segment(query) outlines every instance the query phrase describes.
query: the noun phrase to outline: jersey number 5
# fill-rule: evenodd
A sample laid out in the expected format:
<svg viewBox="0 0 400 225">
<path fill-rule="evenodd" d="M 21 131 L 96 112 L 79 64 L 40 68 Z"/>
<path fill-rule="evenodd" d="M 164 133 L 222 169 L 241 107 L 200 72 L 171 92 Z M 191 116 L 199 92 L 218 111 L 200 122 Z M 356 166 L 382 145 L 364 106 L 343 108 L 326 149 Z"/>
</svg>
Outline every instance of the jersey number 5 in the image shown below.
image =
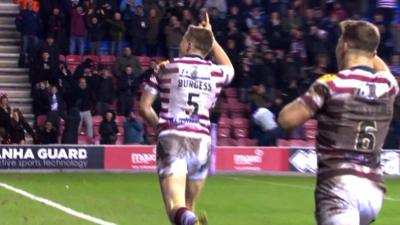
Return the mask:
<svg viewBox="0 0 400 225">
<path fill-rule="evenodd" d="M 194 112 L 192 113 L 197 114 L 198 114 L 199 106 L 199 105 L 195 100 L 194 98 L 201 96 L 198 94 L 193 93 L 189 93 L 188 98 L 188 103 L 187 101 L 188 105 L 195 107 L 194 108 Z"/>
<path fill-rule="evenodd" d="M 374 149 L 375 145 L 375 141 L 376 139 L 375 134 L 377 131 L 377 126 L 375 121 L 361 121 L 358 126 L 358 133 L 356 139 L 356 150 L 368 150 L 372 151 Z"/>
</svg>

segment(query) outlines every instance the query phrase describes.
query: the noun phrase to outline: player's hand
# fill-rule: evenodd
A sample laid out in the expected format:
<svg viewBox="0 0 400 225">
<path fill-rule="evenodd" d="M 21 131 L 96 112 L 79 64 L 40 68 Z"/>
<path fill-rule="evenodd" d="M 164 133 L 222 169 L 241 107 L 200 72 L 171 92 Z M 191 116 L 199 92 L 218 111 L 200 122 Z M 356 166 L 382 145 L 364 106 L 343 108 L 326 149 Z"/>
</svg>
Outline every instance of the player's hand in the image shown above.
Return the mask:
<svg viewBox="0 0 400 225">
<path fill-rule="evenodd" d="M 204 17 L 202 23 L 201 21 L 201 26 L 206 29 L 212 32 L 212 26 L 211 26 L 209 18 L 208 13 L 207 11 L 204 11 Z"/>
</svg>

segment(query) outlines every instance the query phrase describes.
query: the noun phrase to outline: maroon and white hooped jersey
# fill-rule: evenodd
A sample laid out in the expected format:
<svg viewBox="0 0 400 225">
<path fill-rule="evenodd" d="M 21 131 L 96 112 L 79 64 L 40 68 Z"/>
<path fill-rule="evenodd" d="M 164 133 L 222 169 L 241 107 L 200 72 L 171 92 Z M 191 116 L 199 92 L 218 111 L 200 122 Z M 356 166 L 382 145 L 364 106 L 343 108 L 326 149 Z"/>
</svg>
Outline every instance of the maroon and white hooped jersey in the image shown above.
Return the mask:
<svg viewBox="0 0 400 225">
<path fill-rule="evenodd" d="M 399 90 L 397 82 L 390 72 L 375 72 L 369 67 L 359 66 L 341 71 L 337 74 L 323 76 L 315 82 L 305 94 L 298 99 L 302 103 L 314 114 L 318 121 L 317 143 L 316 147 L 318 156 L 318 178 L 323 179 L 346 174 L 350 174 L 368 178 L 383 185 L 382 172 L 380 165 L 380 153 L 386 137 L 392 118 L 394 100 Z"/>
<path fill-rule="evenodd" d="M 165 64 L 160 64 L 145 86 L 145 91 L 149 92 L 154 95 L 159 94 L 161 102 L 161 110 L 159 116 L 159 120 L 160 136 L 168 134 L 190 137 L 209 135 L 210 129 L 210 122 L 209 117 L 210 111 L 214 106 L 223 87 L 229 84 L 233 77 L 234 73 L 233 69 L 227 66 L 216 65 L 209 61 L 196 56 L 185 56 L 187 57 L 176 58 Z"/>
</svg>

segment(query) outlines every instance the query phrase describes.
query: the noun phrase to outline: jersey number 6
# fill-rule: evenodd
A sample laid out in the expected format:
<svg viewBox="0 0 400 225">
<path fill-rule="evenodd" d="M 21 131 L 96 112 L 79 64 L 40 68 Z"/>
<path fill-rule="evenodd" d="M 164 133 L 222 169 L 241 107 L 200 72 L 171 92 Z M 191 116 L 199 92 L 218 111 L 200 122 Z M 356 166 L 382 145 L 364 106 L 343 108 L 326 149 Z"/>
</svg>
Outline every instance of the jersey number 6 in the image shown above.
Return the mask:
<svg viewBox="0 0 400 225">
<path fill-rule="evenodd" d="M 375 121 L 361 121 L 359 124 L 358 129 L 358 133 L 356 139 L 356 150 L 370 150 L 370 151 L 374 150 L 375 144 L 375 138 L 376 140 L 375 134 L 377 131 L 377 126 Z"/>
</svg>

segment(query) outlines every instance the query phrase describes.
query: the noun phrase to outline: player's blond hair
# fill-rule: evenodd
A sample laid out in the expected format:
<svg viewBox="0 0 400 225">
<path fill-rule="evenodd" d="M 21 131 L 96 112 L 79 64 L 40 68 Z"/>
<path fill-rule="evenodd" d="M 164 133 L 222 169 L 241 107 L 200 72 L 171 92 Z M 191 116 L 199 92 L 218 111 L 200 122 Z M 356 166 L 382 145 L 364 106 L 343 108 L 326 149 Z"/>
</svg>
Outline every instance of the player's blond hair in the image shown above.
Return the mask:
<svg viewBox="0 0 400 225">
<path fill-rule="evenodd" d="M 213 43 L 213 36 L 212 32 L 204 28 L 191 25 L 186 32 L 184 38 L 188 41 L 192 43 L 193 47 L 197 50 L 199 50 L 202 54 L 207 55 L 210 51 L 212 47 Z"/>
<path fill-rule="evenodd" d="M 378 28 L 373 24 L 369 22 L 365 21 L 350 20 L 346 20 L 340 23 L 341 37 L 344 42 L 348 43 L 349 47 L 355 50 L 360 50 L 369 53 L 375 53 L 379 45 L 380 41 L 380 34 Z"/>
</svg>

